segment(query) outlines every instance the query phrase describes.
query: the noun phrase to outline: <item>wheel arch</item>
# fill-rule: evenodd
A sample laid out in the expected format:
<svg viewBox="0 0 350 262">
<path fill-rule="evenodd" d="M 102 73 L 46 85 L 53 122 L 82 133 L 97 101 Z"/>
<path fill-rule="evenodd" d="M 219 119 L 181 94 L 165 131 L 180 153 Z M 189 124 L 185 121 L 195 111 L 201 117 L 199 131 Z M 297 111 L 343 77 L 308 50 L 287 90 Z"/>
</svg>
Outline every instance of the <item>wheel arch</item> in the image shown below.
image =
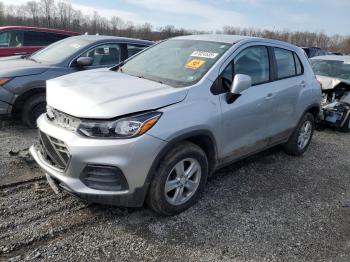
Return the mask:
<svg viewBox="0 0 350 262">
<path fill-rule="evenodd" d="M 192 142 L 201 148 L 205 153 L 207 157 L 208 161 L 209 171 L 209 175 L 213 173 L 216 169 L 218 156 L 217 153 L 217 146 L 216 141 L 212 133 L 208 130 L 196 130 L 177 136 L 168 142 L 160 151 L 153 162 L 149 171 L 146 178 L 145 184 L 146 188 L 145 192 L 145 196 L 148 194 L 149 186 L 156 171 L 161 162 L 164 157 L 175 145 L 184 141 Z"/>
<path fill-rule="evenodd" d="M 19 94 L 14 102 L 13 107 L 13 114 L 14 116 L 18 116 L 21 112 L 24 104 L 27 100 L 36 95 L 41 94 L 46 94 L 46 82 L 44 81 L 38 81 L 36 82 L 31 84 L 31 86 L 27 86 L 25 89 L 27 90 L 20 94 Z"/>
<path fill-rule="evenodd" d="M 318 104 L 313 104 L 308 107 L 307 108 L 304 112 L 303 115 L 306 113 L 311 113 L 314 117 L 315 121 L 317 121 L 319 117 L 319 115 L 321 108 L 320 110 L 320 105 Z"/>
</svg>

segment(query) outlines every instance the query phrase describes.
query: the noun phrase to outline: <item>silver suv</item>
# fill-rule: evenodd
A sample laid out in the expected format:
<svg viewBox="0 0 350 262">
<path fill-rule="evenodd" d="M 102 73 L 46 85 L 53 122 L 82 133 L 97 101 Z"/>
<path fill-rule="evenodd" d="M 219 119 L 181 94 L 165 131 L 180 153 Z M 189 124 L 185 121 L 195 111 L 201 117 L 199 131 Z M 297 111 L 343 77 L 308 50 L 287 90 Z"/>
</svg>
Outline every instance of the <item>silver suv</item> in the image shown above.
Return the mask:
<svg viewBox="0 0 350 262">
<path fill-rule="evenodd" d="M 208 176 L 217 169 L 239 159 L 278 144 L 283 144 L 286 153 L 297 156 L 304 153 L 312 138 L 315 120 L 320 109 L 321 89 L 302 49 L 286 43 L 267 39 L 222 35 L 199 35 L 173 38 L 149 48 L 115 68 L 93 70 L 76 73 L 51 80 L 47 84 L 48 111 L 38 119 L 40 142 L 29 149 L 32 155 L 47 175 L 48 182 L 55 191 L 66 190 L 90 202 L 126 206 L 141 206 L 145 203 L 160 215 L 173 215 L 185 210 L 195 203 L 204 187 Z"/>
</svg>

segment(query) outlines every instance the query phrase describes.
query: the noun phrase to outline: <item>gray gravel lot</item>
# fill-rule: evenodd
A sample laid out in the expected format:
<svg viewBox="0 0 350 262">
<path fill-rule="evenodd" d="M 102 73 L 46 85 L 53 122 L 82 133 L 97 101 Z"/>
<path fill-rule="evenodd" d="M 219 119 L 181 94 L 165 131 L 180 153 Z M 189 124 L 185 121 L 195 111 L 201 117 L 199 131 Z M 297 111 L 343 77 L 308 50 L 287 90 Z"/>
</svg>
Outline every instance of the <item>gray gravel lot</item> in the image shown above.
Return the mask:
<svg viewBox="0 0 350 262">
<path fill-rule="evenodd" d="M 77 260 L 83 261 L 100 260 L 133 261 L 305 261 L 350 261 L 350 135 L 328 130 L 316 133 L 309 149 L 303 157 L 293 157 L 285 155 L 279 146 L 220 170 L 208 181 L 207 189 L 198 204 L 178 216 L 167 218 L 158 217 L 146 208 L 129 209 L 86 204 L 65 193 L 56 196 L 45 182 L 42 172 L 26 157 L 25 152 L 16 152 L 31 145 L 36 135 L 36 131 L 26 129 L 15 123 L 8 123 L 0 131 L 0 261 L 47 260 L 53 261 L 64 260 L 68 261 Z M 12 156 L 8 155 L 12 149 Z"/>
</svg>

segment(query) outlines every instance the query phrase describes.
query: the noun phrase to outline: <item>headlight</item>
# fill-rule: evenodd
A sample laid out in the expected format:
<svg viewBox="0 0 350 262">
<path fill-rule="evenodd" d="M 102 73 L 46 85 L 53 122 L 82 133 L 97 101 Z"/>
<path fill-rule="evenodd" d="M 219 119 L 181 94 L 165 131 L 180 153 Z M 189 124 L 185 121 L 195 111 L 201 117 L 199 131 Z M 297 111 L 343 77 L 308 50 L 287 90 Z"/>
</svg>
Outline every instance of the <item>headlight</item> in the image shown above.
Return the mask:
<svg viewBox="0 0 350 262">
<path fill-rule="evenodd" d="M 10 78 L 0 78 L 0 86 L 3 86 L 4 85 L 12 79 Z"/>
<path fill-rule="evenodd" d="M 161 116 L 162 112 L 149 112 L 147 113 L 141 114 L 120 119 L 111 121 L 87 121 L 83 120 L 80 125 L 78 131 L 84 135 L 89 137 L 106 138 L 129 138 L 139 136 L 145 133 L 154 126 Z"/>
</svg>

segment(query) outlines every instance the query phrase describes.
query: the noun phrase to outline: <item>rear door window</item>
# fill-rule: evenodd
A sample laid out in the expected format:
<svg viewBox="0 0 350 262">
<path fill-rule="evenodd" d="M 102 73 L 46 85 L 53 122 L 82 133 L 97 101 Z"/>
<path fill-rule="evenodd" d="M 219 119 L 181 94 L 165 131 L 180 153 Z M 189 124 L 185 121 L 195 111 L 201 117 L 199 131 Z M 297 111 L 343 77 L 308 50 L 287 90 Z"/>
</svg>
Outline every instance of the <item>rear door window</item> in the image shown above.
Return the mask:
<svg viewBox="0 0 350 262">
<path fill-rule="evenodd" d="M 296 75 L 296 68 L 294 62 L 293 52 L 291 51 L 279 48 L 274 48 L 274 53 L 276 61 L 277 67 L 277 79 L 281 79 L 294 76 Z"/>
<path fill-rule="evenodd" d="M 46 32 L 26 31 L 24 31 L 24 46 L 46 46 L 63 39 L 69 36 L 66 35 L 58 34 Z"/>
<path fill-rule="evenodd" d="M 54 42 L 59 41 L 68 37 L 70 36 L 66 35 L 65 35 L 53 33 L 46 33 L 46 41 L 45 45 L 49 45 Z"/>
<path fill-rule="evenodd" d="M 252 85 L 262 84 L 269 81 L 269 75 L 270 77 L 269 68 L 269 61 L 267 48 L 264 46 L 252 46 L 254 47 L 249 47 L 245 49 L 240 53 L 237 56 L 234 60 L 234 74 L 242 74 L 249 75 L 252 79 Z"/>
<path fill-rule="evenodd" d="M 47 36 L 47 34 L 43 32 L 25 31 L 24 34 L 24 46 L 45 46 L 47 42 L 46 38 Z"/>
</svg>

